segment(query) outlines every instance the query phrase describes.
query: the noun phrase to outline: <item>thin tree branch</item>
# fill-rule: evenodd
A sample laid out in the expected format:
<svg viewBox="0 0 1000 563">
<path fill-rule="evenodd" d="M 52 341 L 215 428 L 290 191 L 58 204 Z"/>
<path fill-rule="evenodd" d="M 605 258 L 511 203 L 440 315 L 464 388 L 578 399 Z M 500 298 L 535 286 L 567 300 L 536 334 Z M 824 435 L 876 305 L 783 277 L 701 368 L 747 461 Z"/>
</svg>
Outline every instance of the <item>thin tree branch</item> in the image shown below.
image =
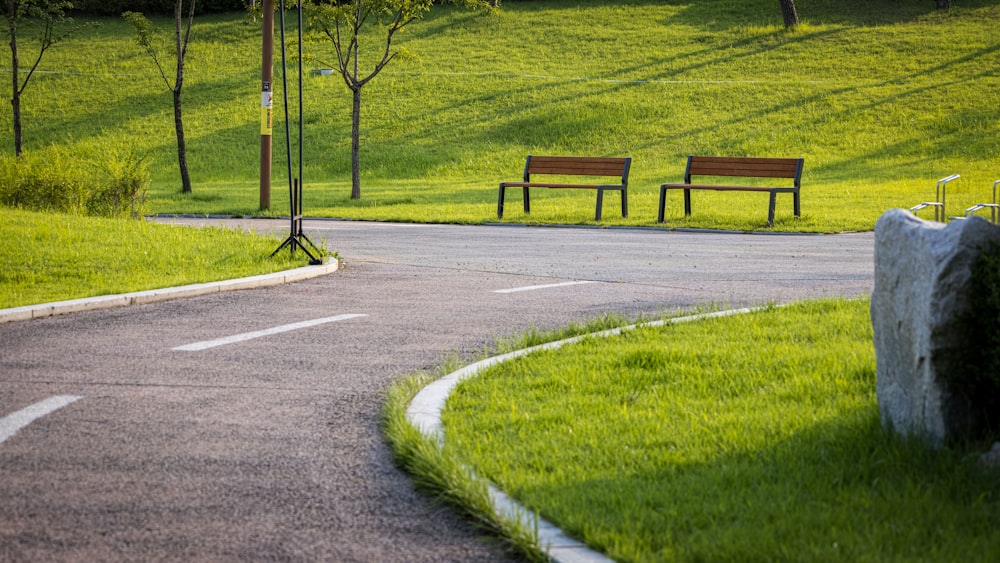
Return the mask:
<svg viewBox="0 0 1000 563">
<path fill-rule="evenodd" d="M 195 12 L 195 8 L 196 0 L 191 0 L 187 21 L 185 35 L 183 41 L 183 48 L 178 52 L 181 52 L 181 60 L 185 57 L 189 43 L 191 31 L 193 26 L 193 20 Z"/>
<path fill-rule="evenodd" d="M 45 31 L 43 32 L 43 36 L 39 53 L 36 59 L 26 75 L 22 84 L 18 90 L 16 95 L 20 96 L 24 91 L 35 71 L 38 67 L 46 50 L 53 44 L 52 33 L 52 26 L 51 22 L 46 22 Z"/>
<path fill-rule="evenodd" d="M 151 48 L 147 48 L 147 53 L 151 55 L 156 65 L 162 79 L 163 79 L 167 89 L 172 91 L 174 88 L 170 81 L 167 77 L 163 68 L 155 51 Z"/>
<path fill-rule="evenodd" d="M 417 16 L 412 16 L 404 21 L 402 10 L 397 10 L 387 32 L 386 45 L 383 55 L 379 63 L 377 63 L 372 72 L 366 77 L 358 82 L 361 87 L 374 78 L 386 66 L 396 57 L 397 53 L 392 53 L 391 50 L 393 38 L 396 32 L 417 19 Z"/>
</svg>

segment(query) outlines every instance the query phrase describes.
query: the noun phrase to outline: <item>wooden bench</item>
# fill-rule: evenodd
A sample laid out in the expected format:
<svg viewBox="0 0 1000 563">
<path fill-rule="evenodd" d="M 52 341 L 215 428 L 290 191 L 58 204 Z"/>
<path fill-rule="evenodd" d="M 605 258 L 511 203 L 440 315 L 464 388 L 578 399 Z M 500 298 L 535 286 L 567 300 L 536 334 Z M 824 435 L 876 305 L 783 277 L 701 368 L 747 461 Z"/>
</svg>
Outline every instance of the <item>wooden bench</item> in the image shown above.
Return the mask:
<svg viewBox="0 0 1000 563">
<path fill-rule="evenodd" d="M 664 220 L 666 191 L 672 189 L 684 189 L 684 211 L 686 216 L 691 215 L 691 190 L 741 191 L 766 192 L 770 194 L 767 225 L 773 227 L 776 203 L 776 194 L 781 193 L 791 193 L 793 197 L 793 209 L 795 218 L 800 216 L 800 183 L 804 158 L 763 158 L 698 156 L 692 155 L 688 157 L 683 184 L 662 184 L 660 188 L 658 217 L 657 222 L 661 224 Z M 692 176 L 758 177 L 765 178 L 786 178 L 793 179 L 793 185 L 784 187 L 699 184 L 692 184 Z"/>
<path fill-rule="evenodd" d="M 522 188 L 524 213 L 530 213 L 529 188 L 579 189 L 597 189 L 595 221 L 601 220 L 604 191 L 615 190 L 621 193 L 621 201 L 622 217 L 627 217 L 627 186 L 631 157 L 617 158 L 561 156 L 538 156 L 528 155 L 527 157 L 522 181 L 500 183 L 498 199 L 498 219 L 503 217 L 505 194 L 506 188 Z M 587 176 L 595 177 L 610 176 L 619 178 L 621 182 L 612 184 L 570 183 L 556 183 L 533 180 L 532 175 Z"/>
</svg>

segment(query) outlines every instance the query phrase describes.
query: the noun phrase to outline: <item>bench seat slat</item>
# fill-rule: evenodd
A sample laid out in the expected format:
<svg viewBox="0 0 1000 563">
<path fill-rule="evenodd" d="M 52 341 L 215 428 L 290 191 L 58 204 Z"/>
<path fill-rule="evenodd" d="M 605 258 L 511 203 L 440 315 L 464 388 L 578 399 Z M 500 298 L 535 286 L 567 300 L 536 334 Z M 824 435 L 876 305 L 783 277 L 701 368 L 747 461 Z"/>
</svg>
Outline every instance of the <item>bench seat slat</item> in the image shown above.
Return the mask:
<svg viewBox="0 0 1000 563">
<path fill-rule="evenodd" d="M 751 158 L 729 157 L 713 157 L 691 156 L 688 171 L 689 175 L 705 175 L 728 176 L 786 178 L 796 178 L 799 160 L 792 158 Z"/>
<path fill-rule="evenodd" d="M 695 166 L 693 165 L 690 170 L 691 176 L 703 175 L 726 176 L 751 177 L 774 178 L 794 178 L 796 174 L 795 167 L 746 167 L 740 168 L 728 166 L 722 167 L 710 167 L 705 165 Z"/>
<path fill-rule="evenodd" d="M 664 184 L 660 186 L 666 189 L 692 189 L 707 190 L 730 191 L 743 191 L 766 192 L 774 190 L 780 191 L 785 190 L 795 190 L 794 187 L 743 186 L 704 184 Z"/>
<path fill-rule="evenodd" d="M 554 165 L 541 167 L 533 166 L 528 168 L 529 174 L 573 175 L 580 176 L 614 176 L 621 177 L 623 171 L 621 166 L 612 168 L 592 167 L 579 167 L 559 166 Z"/>
<path fill-rule="evenodd" d="M 527 173 L 532 174 L 549 174 L 611 176 L 623 176 L 627 158 L 597 158 L 575 157 L 554 157 L 532 156 L 527 165 Z"/>
<path fill-rule="evenodd" d="M 549 156 L 531 155 L 531 163 L 537 165 L 559 164 L 574 165 L 614 165 L 621 167 L 629 157 L 583 157 L 561 156 Z"/>
<path fill-rule="evenodd" d="M 621 184 L 575 184 L 555 183 L 533 182 L 504 182 L 504 187 L 519 187 L 526 188 L 534 187 L 555 188 L 559 189 L 563 188 L 578 189 L 596 189 L 600 188 L 607 189 L 623 189 L 626 187 Z"/>
</svg>

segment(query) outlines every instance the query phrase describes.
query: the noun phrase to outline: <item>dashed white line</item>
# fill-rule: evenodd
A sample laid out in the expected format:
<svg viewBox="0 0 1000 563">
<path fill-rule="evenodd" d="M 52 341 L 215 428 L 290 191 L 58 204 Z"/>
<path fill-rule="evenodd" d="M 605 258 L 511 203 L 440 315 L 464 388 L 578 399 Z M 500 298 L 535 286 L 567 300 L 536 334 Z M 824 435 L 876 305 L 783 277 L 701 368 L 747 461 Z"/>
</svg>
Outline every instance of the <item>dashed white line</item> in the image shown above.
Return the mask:
<svg viewBox="0 0 1000 563">
<path fill-rule="evenodd" d="M 205 341 L 179 346 L 171 349 L 177 351 L 199 351 L 215 347 L 244 341 L 267 336 L 315 326 L 323 324 L 368 316 L 364 314 L 343 314 L 334 316 L 298 322 L 257 331 L 239 334 L 213 340 Z"/>
<path fill-rule="evenodd" d="M 495 290 L 494 293 L 507 294 L 511 293 L 536 290 L 561 287 L 584 284 L 597 283 L 593 281 L 586 281 L 582 280 L 580 281 L 573 281 L 550 284 L 528 286 L 499 290 Z"/>
<path fill-rule="evenodd" d="M 0 443 L 4 442 L 30 423 L 78 400 L 83 397 L 70 395 L 54 396 L 19 410 L 0 419 Z"/>
</svg>

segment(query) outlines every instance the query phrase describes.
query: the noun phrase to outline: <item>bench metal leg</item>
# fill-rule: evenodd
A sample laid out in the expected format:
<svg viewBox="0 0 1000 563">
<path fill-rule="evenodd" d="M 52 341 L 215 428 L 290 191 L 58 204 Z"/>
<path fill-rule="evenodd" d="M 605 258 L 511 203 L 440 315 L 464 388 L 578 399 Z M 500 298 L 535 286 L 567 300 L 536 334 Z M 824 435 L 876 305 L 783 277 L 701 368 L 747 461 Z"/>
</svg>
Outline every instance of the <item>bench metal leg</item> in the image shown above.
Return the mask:
<svg viewBox="0 0 1000 563">
<path fill-rule="evenodd" d="M 505 186 L 502 182 L 499 187 L 498 202 L 497 213 L 499 218 L 503 217 L 504 206 L 505 190 Z"/>
<path fill-rule="evenodd" d="M 657 220 L 658 223 L 664 223 L 665 208 L 665 204 L 666 188 L 661 186 L 660 190 L 658 211 Z"/>
<path fill-rule="evenodd" d="M 600 221 L 602 216 L 604 194 L 605 188 L 598 187 L 597 190 L 595 221 Z M 620 192 L 621 196 L 621 203 L 622 217 L 626 219 L 628 215 L 627 194 L 625 189 L 613 188 Z"/>
<path fill-rule="evenodd" d="M 691 198 L 690 189 L 684 189 L 684 206 L 685 216 L 691 216 Z"/>
<path fill-rule="evenodd" d="M 530 213 L 530 205 L 529 192 L 529 188 L 525 187 L 522 188 L 523 196 L 523 205 L 524 213 L 526 214 Z"/>
<path fill-rule="evenodd" d="M 775 210 L 776 204 L 776 191 L 772 190 L 770 192 L 768 212 L 768 217 L 767 226 L 772 228 L 774 221 Z"/>
<path fill-rule="evenodd" d="M 793 198 L 794 216 L 796 217 L 800 217 L 800 193 L 796 190 L 793 194 Z"/>
</svg>

